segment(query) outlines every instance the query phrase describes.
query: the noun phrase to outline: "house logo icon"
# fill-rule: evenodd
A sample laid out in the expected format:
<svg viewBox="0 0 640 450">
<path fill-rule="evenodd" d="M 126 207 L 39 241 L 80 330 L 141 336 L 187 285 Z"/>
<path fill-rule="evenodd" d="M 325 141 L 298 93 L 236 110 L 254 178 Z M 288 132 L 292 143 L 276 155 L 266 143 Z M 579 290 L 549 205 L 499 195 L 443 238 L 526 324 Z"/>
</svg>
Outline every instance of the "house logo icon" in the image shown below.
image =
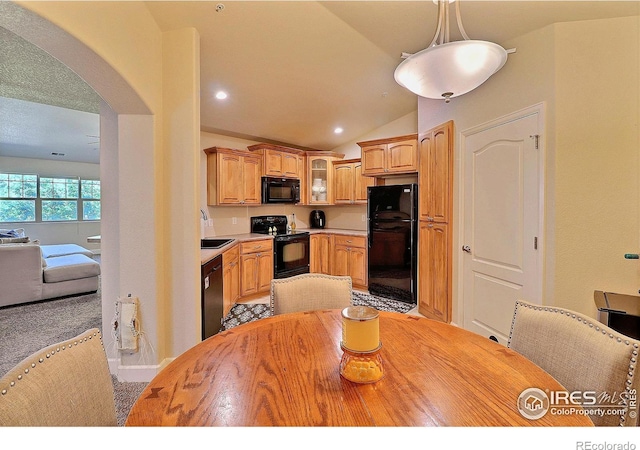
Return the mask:
<svg viewBox="0 0 640 450">
<path fill-rule="evenodd" d="M 522 392 L 518 398 L 518 402 L 517 403 L 520 414 L 524 417 L 531 420 L 536 420 L 541 418 L 546 414 L 549 409 L 549 399 L 546 393 L 540 389 L 536 388 L 528 388 Z"/>
</svg>

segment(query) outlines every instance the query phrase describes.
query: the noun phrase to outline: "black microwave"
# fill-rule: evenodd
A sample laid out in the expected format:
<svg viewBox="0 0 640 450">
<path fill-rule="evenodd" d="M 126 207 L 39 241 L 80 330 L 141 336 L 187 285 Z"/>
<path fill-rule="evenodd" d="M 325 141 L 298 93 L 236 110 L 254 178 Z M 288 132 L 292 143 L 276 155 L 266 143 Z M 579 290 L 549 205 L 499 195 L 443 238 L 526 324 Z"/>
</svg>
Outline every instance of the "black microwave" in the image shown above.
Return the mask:
<svg viewBox="0 0 640 450">
<path fill-rule="evenodd" d="M 262 204 L 275 203 L 300 203 L 300 180 L 298 179 L 267 177 L 262 177 Z"/>
</svg>

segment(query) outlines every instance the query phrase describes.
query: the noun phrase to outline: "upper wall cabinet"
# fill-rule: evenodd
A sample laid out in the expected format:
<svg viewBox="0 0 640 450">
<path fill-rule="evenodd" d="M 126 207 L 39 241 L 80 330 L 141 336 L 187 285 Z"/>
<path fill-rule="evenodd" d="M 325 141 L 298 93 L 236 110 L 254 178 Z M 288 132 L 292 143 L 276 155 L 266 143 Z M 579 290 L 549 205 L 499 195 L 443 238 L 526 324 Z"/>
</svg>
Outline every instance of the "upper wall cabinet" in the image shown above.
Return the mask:
<svg viewBox="0 0 640 450">
<path fill-rule="evenodd" d="M 204 150 L 207 155 L 207 196 L 209 205 L 261 205 L 261 187 L 262 159 L 259 155 L 246 151 L 216 147 L 212 147 Z"/>
<path fill-rule="evenodd" d="M 300 175 L 300 201 L 297 205 L 308 205 L 308 196 L 309 189 L 307 181 L 307 159 L 306 154 L 302 155 L 298 155 L 298 172 Z"/>
<path fill-rule="evenodd" d="M 362 172 L 363 176 L 371 176 L 382 177 L 390 175 L 413 173 L 418 172 L 418 145 L 417 134 L 409 135 L 377 140 L 360 142 L 358 144 L 361 148 Z"/>
<path fill-rule="evenodd" d="M 449 121 L 420 135 L 420 160 L 419 183 L 421 190 L 419 200 L 419 219 L 434 222 L 449 223 L 452 212 L 453 178 L 453 122 Z"/>
<path fill-rule="evenodd" d="M 367 187 L 375 184 L 375 178 L 362 176 L 362 164 L 360 159 L 353 159 L 351 160 L 333 161 L 334 173 L 334 204 L 367 204 Z"/>
<path fill-rule="evenodd" d="M 309 200 L 308 204 L 313 205 L 332 205 L 334 200 L 333 183 L 333 161 L 344 158 L 344 154 L 338 154 L 331 152 L 307 152 L 307 167 L 308 173 L 307 182 L 308 186 Z"/>
<path fill-rule="evenodd" d="M 256 153 L 262 156 L 263 162 L 263 176 L 291 178 L 302 178 L 303 174 L 300 169 L 300 157 L 304 157 L 304 151 L 291 148 L 268 144 L 256 144 L 248 147 L 248 150 Z"/>
</svg>

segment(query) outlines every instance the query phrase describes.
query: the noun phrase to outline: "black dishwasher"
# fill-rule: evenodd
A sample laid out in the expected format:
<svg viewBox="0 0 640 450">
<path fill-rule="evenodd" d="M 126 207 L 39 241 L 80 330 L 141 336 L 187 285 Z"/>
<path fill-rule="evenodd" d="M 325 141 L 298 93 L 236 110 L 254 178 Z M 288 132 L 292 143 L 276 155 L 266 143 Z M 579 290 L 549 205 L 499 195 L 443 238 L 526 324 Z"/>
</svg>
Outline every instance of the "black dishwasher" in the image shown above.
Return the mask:
<svg viewBox="0 0 640 450">
<path fill-rule="evenodd" d="M 220 331 L 223 317 L 223 295 L 222 254 L 201 266 L 201 285 L 202 319 L 202 340 L 206 339 L 211 336 L 216 334 Z"/>
</svg>

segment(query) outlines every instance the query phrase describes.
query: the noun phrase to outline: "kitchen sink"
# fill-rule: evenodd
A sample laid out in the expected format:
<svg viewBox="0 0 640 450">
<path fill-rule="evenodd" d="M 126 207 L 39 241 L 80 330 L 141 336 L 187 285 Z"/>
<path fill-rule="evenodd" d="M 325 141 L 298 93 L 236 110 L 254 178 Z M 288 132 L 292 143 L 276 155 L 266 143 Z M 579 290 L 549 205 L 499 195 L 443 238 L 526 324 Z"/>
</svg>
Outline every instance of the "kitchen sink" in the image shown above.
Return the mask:
<svg viewBox="0 0 640 450">
<path fill-rule="evenodd" d="M 234 241 L 234 239 L 223 239 L 209 238 L 201 239 L 201 249 L 218 249 Z"/>
</svg>

